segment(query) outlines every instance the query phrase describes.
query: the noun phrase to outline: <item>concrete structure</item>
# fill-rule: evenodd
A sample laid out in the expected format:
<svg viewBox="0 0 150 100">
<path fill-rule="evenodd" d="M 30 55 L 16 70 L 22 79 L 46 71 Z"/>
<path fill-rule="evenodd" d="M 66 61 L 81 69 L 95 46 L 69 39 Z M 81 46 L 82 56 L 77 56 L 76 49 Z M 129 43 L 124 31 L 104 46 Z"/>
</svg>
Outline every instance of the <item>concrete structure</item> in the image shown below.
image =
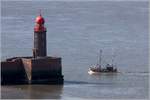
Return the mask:
<svg viewBox="0 0 150 100">
<path fill-rule="evenodd" d="M 1 62 L 1 82 L 2 86 L 4 84 L 27 84 L 28 82 L 27 76 L 23 66 L 22 63 L 21 59 L 15 58 L 13 59 L 8 59 L 5 61 Z"/>
<path fill-rule="evenodd" d="M 34 30 L 34 41 L 33 56 L 31 57 L 17 57 L 6 59 L 6 61 L 2 61 L 1 64 L 1 84 L 40 84 L 63 84 L 62 66 L 61 62 L 61 58 L 57 57 L 51 57 L 47 56 L 46 39 L 46 29 L 44 26 L 44 19 L 41 15 L 36 18 L 36 24 Z"/>
</svg>

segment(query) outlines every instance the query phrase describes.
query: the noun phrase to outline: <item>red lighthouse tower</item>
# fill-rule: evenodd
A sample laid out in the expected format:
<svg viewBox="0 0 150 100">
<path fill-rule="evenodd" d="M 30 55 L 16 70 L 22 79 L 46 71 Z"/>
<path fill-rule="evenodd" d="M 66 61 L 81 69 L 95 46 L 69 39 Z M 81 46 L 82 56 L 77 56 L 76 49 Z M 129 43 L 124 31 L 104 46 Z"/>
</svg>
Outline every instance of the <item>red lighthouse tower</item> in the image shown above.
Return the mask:
<svg viewBox="0 0 150 100">
<path fill-rule="evenodd" d="M 43 57 L 47 56 L 46 40 L 46 29 L 44 25 L 45 21 L 41 14 L 35 18 L 37 19 L 35 20 L 36 24 L 34 28 L 34 42 L 33 55 L 35 58 L 38 57 Z"/>
<path fill-rule="evenodd" d="M 5 85 L 6 84 L 63 84 L 64 79 L 63 81 L 62 69 L 61 58 L 59 57 L 55 57 L 47 56 L 46 39 L 46 29 L 44 25 L 45 21 L 41 14 L 35 19 L 36 24 L 34 28 L 34 41 L 33 56 L 17 57 L 10 58 L 6 59 L 6 61 L 1 62 L 1 68 L 2 72 L 1 76 L 2 80 L 1 83 Z"/>
</svg>

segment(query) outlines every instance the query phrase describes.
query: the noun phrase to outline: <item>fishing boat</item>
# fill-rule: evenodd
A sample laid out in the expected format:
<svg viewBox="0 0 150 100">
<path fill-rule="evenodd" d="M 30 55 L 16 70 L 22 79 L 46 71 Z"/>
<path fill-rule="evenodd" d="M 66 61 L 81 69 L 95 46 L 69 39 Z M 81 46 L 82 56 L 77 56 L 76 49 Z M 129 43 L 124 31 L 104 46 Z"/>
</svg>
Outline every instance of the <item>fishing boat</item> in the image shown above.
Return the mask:
<svg viewBox="0 0 150 100">
<path fill-rule="evenodd" d="M 94 66 L 91 66 L 88 71 L 88 72 L 91 76 L 93 74 L 106 73 L 117 73 L 117 69 L 113 63 L 114 59 L 112 59 L 112 64 L 107 63 L 106 66 L 103 67 L 101 63 L 102 61 L 102 50 L 100 50 L 99 63 Z"/>
</svg>

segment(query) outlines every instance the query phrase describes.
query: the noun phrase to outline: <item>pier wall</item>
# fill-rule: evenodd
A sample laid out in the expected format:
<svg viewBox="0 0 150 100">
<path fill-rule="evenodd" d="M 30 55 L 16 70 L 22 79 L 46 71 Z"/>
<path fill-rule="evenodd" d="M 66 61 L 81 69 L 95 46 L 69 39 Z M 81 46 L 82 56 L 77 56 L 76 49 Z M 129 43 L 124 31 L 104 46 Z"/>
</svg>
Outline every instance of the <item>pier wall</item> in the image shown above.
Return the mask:
<svg viewBox="0 0 150 100">
<path fill-rule="evenodd" d="M 43 57 L 45 58 L 32 59 L 31 62 L 32 68 L 32 72 L 31 70 L 32 78 L 31 76 L 32 83 L 39 83 L 42 81 L 40 80 L 45 81 L 46 81 L 47 84 L 47 82 L 50 83 L 57 83 L 59 84 L 63 82 L 62 70 L 60 69 L 62 68 L 61 63 L 61 58 L 49 57 Z"/>
<path fill-rule="evenodd" d="M 2 80 L 1 82 L 2 84 L 11 83 L 9 84 L 16 83 L 21 84 L 21 82 L 27 84 L 63 84 L 62 66 L 61 65 L 61 58 L 53 57 L 44 57 L 40 58 L 22 57 L 17 57 L 13 58 L 10 58 L 5 61 L 1 62 L 1 69 L 2 77 L 1 75 Z"/>
<path fill-rule="evenodd" d="M 10 84 L 8 83 L 15 84 L 20 84 L 28 82 L 27 81 L 27 79 L 25 71 L 23 66 L 22 63 L 21 59 L 14 59 L 16 60 L 9 61 L 5 61 L 1 62 L 1 83 L 4 84 L 8 84 L 6 83 Z"/>
<path fill-rule="evenodd" d="M 31 76 L 32 64 L 30 59 L 22 58 L 21 61 L 22 59 L 22 63 L 24 68 L 29 81 L 31 80 Z"/>
</svg>

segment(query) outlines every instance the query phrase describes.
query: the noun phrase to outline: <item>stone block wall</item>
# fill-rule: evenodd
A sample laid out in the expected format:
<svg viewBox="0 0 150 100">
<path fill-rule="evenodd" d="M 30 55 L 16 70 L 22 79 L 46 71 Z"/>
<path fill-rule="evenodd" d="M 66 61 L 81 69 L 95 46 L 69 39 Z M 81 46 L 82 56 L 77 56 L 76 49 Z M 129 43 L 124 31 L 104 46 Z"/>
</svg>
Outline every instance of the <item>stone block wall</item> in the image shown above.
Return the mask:
<svg viewBox="0 0 150 100">
<path fill-rule="evenodd" d="M 16 60 L 9 61 L 5 61 L 1 62 L 1 82 L 2 84 L 6 84 L 9 83 L 7 84 L 11 83 L 14 84 L 12 83 L 16 84 L 25 83 L 27 82 L 27 77 L 25 73 L 24 67 L 23 67 L 21 59 L 14 59 Z"/>
<path fill-rule="evenodd" d="M 16 58 L 11 58 L 6 60 L 6 61 L 1 62 L 1 76 L 2 80 L 1 83 L 4 84 L 10 83 L 11 84 L 30 84 L 63 84 L 62 66 L 61 65 L 61 58 L 51 57 L 31 58 L 33 57 L 14 57 Z"/>
</svg>

